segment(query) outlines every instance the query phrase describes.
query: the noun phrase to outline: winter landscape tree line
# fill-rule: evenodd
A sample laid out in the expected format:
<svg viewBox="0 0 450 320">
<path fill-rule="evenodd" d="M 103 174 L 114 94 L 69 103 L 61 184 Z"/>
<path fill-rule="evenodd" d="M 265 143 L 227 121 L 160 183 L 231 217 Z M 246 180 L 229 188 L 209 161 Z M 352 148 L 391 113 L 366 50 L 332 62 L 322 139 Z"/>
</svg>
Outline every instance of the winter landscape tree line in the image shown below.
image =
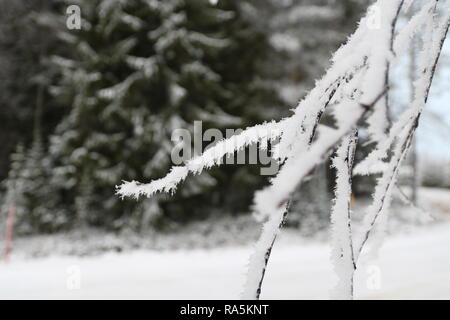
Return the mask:
<svg viewBox="0 0 450 320">
<path fill-rule="evenodd" d="M 222 1 L 214 5 L 207 0 L 59 1 L 0 1 L 1 90 L 2 150 L 0 158 L 0 173 L 3 209 L 7 210 L 11 200 L 17 208 L 16 233 L 52 232 L 80 226 L 95 226 L 118 230 L 127 227 L 139 230 L 150 225 L 162 228 L 170 221 L 183 222 L 209 216 L 212 211 L 235 214 L 249 211 L 251 192 L 263 186 L 267 180 L 258 175 L 256 166 L 232 166 L 191 179 L 173 199 L 162 197 L 141 202 L 121 201 L 114 196 L 114 185 L 123 180 L 147 180 L 162 175 L 170 168 L 171 132 L 179 127 L 193 130 L 194 121 L 202 120 L 204 128 L 244 128 L 259 122 L 288 115 L 288 107 L 304 94 L 326 65 L 330 53 L 342 43 L 366 6 L 355 1 L 343 1 L 338 4 L 327 1 Z M 68 30 L 66 8 L 74 3 L 81 8 L 81 30 Z"/>
</svg>

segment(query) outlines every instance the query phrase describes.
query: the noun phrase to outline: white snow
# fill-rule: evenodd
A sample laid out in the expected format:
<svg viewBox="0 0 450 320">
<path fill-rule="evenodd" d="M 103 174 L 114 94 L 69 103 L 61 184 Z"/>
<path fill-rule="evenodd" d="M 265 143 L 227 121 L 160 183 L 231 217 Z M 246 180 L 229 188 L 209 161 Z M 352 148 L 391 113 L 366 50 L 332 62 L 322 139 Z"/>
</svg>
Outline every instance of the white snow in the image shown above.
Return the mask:
<svg viewBox="0 0 450 320">
<path fill-rule="evenodd" d="M 85 258 L 67 257 L 57 257 L 29 260 L 12 260 L 9 265 L 0 264 L 0 299 L 20 298 L 25 299 L 186 299 L 238 299 L 242 288 L 248 256 L 253 251 L 249 246 L 208 250 L 187 250 L 171 252 L 139 251 Z M 416 230 L 406 234 L 388 238 L 380 253 L 380 259 L 363 266 L 357 271 L 355 281 L 356 299 L 450 299 L 450 221 Z M 328 299 L 336 280 L 330 260 L 330 247 L 325 243 L 311 243 L 283 232 L 272 253 L 261 295 L 261 299 Z M 80 276 L 80 288 L 69 290 L 67 284 L 72 284 L 71 288 L 76 288 L 76 279 L 78 272 Z"/>
</svg>

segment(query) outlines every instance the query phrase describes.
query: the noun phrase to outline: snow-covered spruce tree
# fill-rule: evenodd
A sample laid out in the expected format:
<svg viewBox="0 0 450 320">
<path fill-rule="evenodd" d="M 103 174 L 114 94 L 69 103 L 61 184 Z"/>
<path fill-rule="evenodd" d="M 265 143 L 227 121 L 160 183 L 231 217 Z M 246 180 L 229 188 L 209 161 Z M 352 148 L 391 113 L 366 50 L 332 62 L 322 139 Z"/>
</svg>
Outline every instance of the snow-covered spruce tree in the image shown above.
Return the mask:
<svg viewBox="0 0 450 320">
<path fill-rule="evenodd" d="M 251 6 L 251 1 L 223 1 L 214 6 L 207 0 L 132 0 L 76 1 L 81 8 L 83 21 L 81 30 L 58 30 L 75 52 L 74 56 L 55 57 L 54 61 L 61 66 L 63 75 L 61 83 L 53 91 L 65 101 L 71 103 L 71 112 L 59 126 L 52 140 L 51 151 L 57 166 L 54 180 L 64 194 L 62 200 L 79 220 L 87 220 L 88 224 L 119 227 L 124 223 L 138 226 L 148 220 L 146 211 L 159 212 L 170 218 L 185 220 L 208 214 L 210 206 L 225 206 L 237 203 L 250 205 L 252 199 L 241 190 L 259 188 L 264 179 L 252 179 L 249 168 L 229 168 L 226 174 L 220 171 L 190 180 L 173 201 L 151 199 L 145 204 L 120 201 L 110 193 L 110 185 L 121 179 L 146 179 L 164 174 L 172 165 L 170 155 L 174 144 L 171 140 L 172 131 L 181 128 L 193 130 L 194 120 L 203 120 L 203 128 L 243 127 L 262 121 L 264 114 L 259 107 L 275 104 L 276 95 L 266 82 L 267 75 L 259 71 L 270 49 L 266 35 L 250 23 L 242 6 Z M 238 201 L 231 201 L 224 194 L 235 196 Z M 185 210 L 192 212 L 191 217 L 184 214 Z"/>
<path fill-rule="evenodd" d="M 247 281 L 243 294 L 244 299 L 259 298 L 266 268 L 273 245 L 285 218 L 290 197 L 321 161 L 340 144 L 334 163 L 337 170 L 336 198 L 332 212 L 333 230 L 333 258 L 340 281 L 336 291 L 339 298 L 353 298 L 353 279 L 361 257 L 369 243 L 374 251 L 380 246 L 385 227 L 392 193 L 400 165 L 408 151 L 423 109 L 426 103 L 433 78 L 450 23 L 449 1 L 426 1 L 399 31 L 396 23 L 400 14 L 409 7 L 412 1 L 394 0 L 378 0 L 361 21 L 358 28 L 345 44 L 333 56 L 332 65 L 310 93 L 300 102 L 293 115 L 278 122 L 272 122 L 248 129 L 235 139 L 238 143 L 233 145 L 230 141 L 224 141 L 181 167 L 174 167 L 166 177 L 143 185 L 133 181 L 122 184 L 117 190 L 120 196 L 150 196 L 159 191 L 173 191 L 178 183 L 186 179 L 189 173 L 199 174 L 206 168 L 220 164 L 224 154 L 259 140 L 274 139 L 273 135 L 263 133 L 276 128 L 281 138 L 275 154 L 285 163 L 270 186 L 256 193 L 254 209 L 257 216 L 266 221 L 249 264 Z M 414 36 L 421 38 L 422 47 L 419 59 L 418 75 L 415 85 L 415 100 L 386 131 L 386 95 L 389 89 L 386 85 L 390 68 L 404 54 Z M 352 225 L 350 201 L 352 172 L 363 174 L 380 174 L 373 195 L 373 202 L 367 209 L 363 224 L 359 230 L 353 230 Z M 366 124 L 370 136 L 376 145 L 371 153 L 353 169 L 353 156 L 356 145 L 355 130 Z M 333 128 L 320 123 L 321 115 L 328 107 L 336 118 Z M 437 17 L 436 12 L 439 5 L 445 6 L 443 17 Z"/>
</svg>

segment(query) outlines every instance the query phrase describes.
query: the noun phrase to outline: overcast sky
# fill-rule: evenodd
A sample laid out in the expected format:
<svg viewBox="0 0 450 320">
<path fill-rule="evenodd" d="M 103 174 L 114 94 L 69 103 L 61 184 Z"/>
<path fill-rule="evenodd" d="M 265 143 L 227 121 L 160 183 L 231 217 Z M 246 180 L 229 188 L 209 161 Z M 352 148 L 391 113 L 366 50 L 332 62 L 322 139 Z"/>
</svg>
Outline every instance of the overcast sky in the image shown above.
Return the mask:
<svg viewBox="0 0 450 320">
<path fill-rule="evenodd" d="M 416 135 L 419 152 L 421 156 L 426 155 L 433 157 L 446 157 L 450 159 L 450 89 L 450 40 L 447 39 L 438 67 L 438 71 L 434 80 L 430 93 L 429 100 L 424 112 Z M 405 58 L 402 64 L 393 72 L 393 77 L 395 89 L 393 97 L 396 106 L 400 106 L 405 107 L 409 96 L 409 85 L 407 73 L 408 63 L 408 58 Z"/>
</svg>

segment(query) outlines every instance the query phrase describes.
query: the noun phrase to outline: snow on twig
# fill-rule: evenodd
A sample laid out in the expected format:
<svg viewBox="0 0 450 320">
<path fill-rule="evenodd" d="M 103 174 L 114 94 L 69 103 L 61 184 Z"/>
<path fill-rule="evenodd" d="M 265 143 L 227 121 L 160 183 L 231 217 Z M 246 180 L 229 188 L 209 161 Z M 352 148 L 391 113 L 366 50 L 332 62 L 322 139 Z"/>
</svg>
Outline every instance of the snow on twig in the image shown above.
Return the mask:
<svg viewBox="0 0 450 320">
<path fill-rule="evenodd" d="M 248 128 L 242 132 L 230 138 L 219 141 L 217 144 L 205 151 L 202 155 L 195 157 L 187 162 L 185 166 L 173 167 L 168 175 L 161 179 L 155 180 L 147 184 L 143 184 L 136 181 L 125 182 L 121 185 L 116 187 L 116 193 L 122 197 L 134 197 L 137 199 L 141 196 L 145 196 L 149 197 L 158 192 L 173 192 L 179 183 L 185 180 L 189 173 L 196 174 L 200 174 L 205 168 L 208 169 L 216 165 L 220 165 L 222 160 L 225 156 L 233 154 L 252 144 L 261 142 L 260 148 L 267 145 L 266 141 L 272 141 L 280 135 L 285 124 L 286 120 L 282 120 L 278 122 L 274 121 Z"/>
<path fill-rule="evenodd" d="M 332 259 L 334 263 L 334 267 L 339 278 L 336 288 L 334 290 L 334 296 L 338 299 L 353 299 L 354 293 L 354 273 L 356 269 L 356 265 L 353 246 L 352 223 L 351 212 L 352 182 L 352 173 L 357 141 L 357 131 L 344 138 L 342 143 L 336 152 L 336 156 L 333 159 L 333 166 L 336 170 L 336 176 L 335 198 L 331 213 Z"/>
</svg>

